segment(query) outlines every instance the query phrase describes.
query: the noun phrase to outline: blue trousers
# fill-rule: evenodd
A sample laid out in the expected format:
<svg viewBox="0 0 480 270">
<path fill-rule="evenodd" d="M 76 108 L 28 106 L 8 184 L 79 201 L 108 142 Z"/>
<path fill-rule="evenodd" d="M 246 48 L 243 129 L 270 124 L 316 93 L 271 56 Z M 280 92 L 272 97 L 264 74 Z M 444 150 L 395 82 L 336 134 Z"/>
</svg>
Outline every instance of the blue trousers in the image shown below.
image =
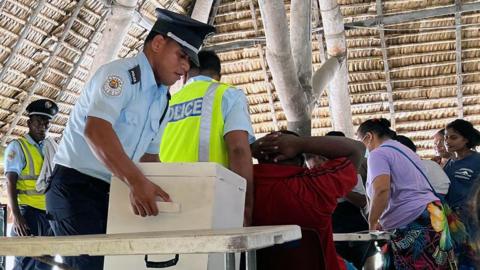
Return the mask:
<svg viewBox="0 0 480 270">
<path fill-rule="evenodd" d="M 105 234 L 106 230 L 108 207 L 109 189 L 110 185 L 102 180 L 89 176 L 67 167 L 56 165 L 52 175 L 50 187 L 46 194 L 47 212 L 55 236 L 98 234 Z M 83 255 L 73 257 L 71 256 L 63 257 L 63 262 L 69 266 L 79 270 L 103 270 L 104 256 L 91 256 Z"/>
<path fill-rule="evenodd" d="M 42 210 L 38 209 L 25 205 L 20 205 L 20 212 L 25 219 L 27 224 L 30 229 L 30 234 L 36 236 L 53 236 L 53 233 L 47 219 L 46 212 Z M 52 268 L 51 266 L 34 259 L 30 257 L 15 257 L 13 270 L 49 270 Z M 18 236 L 12 229 L 10 234 L 13 236 Z"/>
</svg>

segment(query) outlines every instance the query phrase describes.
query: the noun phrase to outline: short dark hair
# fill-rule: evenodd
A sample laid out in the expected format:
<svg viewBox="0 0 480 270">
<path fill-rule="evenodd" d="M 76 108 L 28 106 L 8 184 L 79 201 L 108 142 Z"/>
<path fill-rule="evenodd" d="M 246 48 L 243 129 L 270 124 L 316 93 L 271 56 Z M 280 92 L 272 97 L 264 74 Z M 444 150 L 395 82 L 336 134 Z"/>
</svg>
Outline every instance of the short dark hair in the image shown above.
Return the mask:
<svg viewBox="0 0 480 270">
<path fill-rule="evenodd" d="M 476 129 L 474 128 L 473 124 L 468 121 L 463 120 L 461 119 L 457 119 L 447 125 L 446 129 L 452 129 L 459 133 L 462 136 L 468 141 L 466 145 L 469 149 L 473 148 L 479 145 L 480 145 L 480 132 Z"/>
<path fill-rule="evenodd" d="M 374 133 L 381 138 L 386 137 L 390 138 L 395 139 L 396 135 L 396 132 L 390 129 L 391 123 L 390 125 L 390 121 L 384 118 L 380 118 L 376 119 L 370 119 L 362 123 L 359 127 L 357 133 L 364 135 L 368 132 L 370 132 Z"/>
<path fill-rule="evenodd" d="M 150 31 L 146 38 L 145 37 L 144 45 L 150 42 L 158 35 L 162 35 L 162 34 L 155 31 Z"/>
<path fill-rule="evenodd" d="M 397 135 L 395 139 L 395 140 L 399 142 L 410 149 L 414 152 L 418 151 L 416 146 L 411 139 L 403 135 Z"/>
<path fill-rule="evenodd" d="M 199 71 L 200 74 L 206 74 L 204 73 L 213 74 L 220 76 L 221 72 L 221 63 L 220 59 L 217 54 L 213 51 L 205 50 L 203 50 L 198 53 L 199 62 L 200 66 L 198 67 L 197 67 L 191 63 L 191 67 L 194 68 L 196 67 Z"/>
<path fill-rule="evenodd" d="M 333 136 L 342 137 L 346 137 L 344 133 L 341 131 L 331 131 L 325 134 L 327 135 L 324 136 Z"/>
</svg>

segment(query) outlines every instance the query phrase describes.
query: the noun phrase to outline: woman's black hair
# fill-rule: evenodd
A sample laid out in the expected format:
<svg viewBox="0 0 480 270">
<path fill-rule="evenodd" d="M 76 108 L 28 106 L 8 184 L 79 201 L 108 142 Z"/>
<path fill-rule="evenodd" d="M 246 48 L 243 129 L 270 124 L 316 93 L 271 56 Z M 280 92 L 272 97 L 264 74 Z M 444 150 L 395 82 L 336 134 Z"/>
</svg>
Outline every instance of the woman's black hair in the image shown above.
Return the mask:
<svg viewBox="0 0 480 270">
<path fill-rule="evenodd" d="M 397 135 L 394 139 L 404 145 L 410 149 L 414 152 L 418 151 L 416 146 L 411 139 L 403 135 Z"/>
<path fill-rule="evenodd" d="M 396 135 L 396 132 L 390 129 L 391 123 L 390 125 L 390 121 L 384 118 L 380 118 L 376 119 L 370 119 L 362 123 L 359 127 L 357 133 L 364 135 L 368 132 L 371 132 L 382 138 L 385 137 L 395 139 Z"/>
<path fill-rule="evenodd" d="M 459 133 L 462 136 L 468 141 L 466 145 L 469 149 L 473 148 L 479 145 L 480 145 L 480 131 L 479 131 L 473 127 L 472 123 L 469 122 L 461 119 L 457 119 L 450 123 L 446 126 L 446 129 L 452 129 Z"/>
</svg>

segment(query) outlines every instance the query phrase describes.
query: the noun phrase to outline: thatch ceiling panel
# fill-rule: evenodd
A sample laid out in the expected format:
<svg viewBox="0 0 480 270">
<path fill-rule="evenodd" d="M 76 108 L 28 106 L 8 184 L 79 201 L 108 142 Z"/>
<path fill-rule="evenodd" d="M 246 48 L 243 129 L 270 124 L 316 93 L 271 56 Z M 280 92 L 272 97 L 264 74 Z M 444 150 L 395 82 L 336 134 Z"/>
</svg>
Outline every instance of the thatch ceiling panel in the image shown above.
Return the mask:
<svg viewBox="0 0 480 270">
<path fill-rule="evenodd" d="M 425 111 L 415 112 L 400 112 L 396 113 L 396 118 L 398 123 L 404 122 L 426 120 L 434 120 L 452 117 L 456 117 L 457 115 L 457 109 L 455 108 L 441 108 L 443 109 L 423 110 Z"/>
<path fill-rule="evenodd" d="M 251 14 L 252 14 L 249 8 L 245 10 L 238 10 L 235 12 L 233 12 L 221 14 L 215 17 L 215 24 L 218 25 L 229 22 L 234 22 L 237 20 L 241 20 L 250 19 L 251 21 Z M 260 11 L 257 7 L 256 12 L 256 17 L 260 19 Z"/>
<path fill-rule="evenodd" d="M 365 106 L 370 106 L 365 104 L 383 101 L 388 101 L 388 98 L 386 90 L 384 92 L 370 93 L 372 92 L 366 93 L 351 94 L 351 103 L 354 104 L 362 104 Z"/>
<path fill-rule="evenodd" d="M 430 8 L 452 4 L 452 0 L 431 0 L 427 1 L 419 0 L 385 0 L 384 3 L 384 13 L 387 14 L 404 12 L 422 9 Z"/>
<path fill-rule="evenodd" d="M 379 58 L 375 59 L 373 59 L 369 61 L 361 60 L 350 59 L 347 61 L 348 67 L 348 71 L 350 72 L 363 71 L 370 71 L 374 70 L 375 71 L 382 72 L 384 67 L 383 64 L 383 60 Z"/>
<path fill-rule="evenodd" d="M 368 82 L 380 80 L 385 80 L 385 75 L 383 72 L 376 70 L 369 72 L 353 72 L 349 73 L 349 81 L 350 83 L 361 82 Z"/>
</svg>

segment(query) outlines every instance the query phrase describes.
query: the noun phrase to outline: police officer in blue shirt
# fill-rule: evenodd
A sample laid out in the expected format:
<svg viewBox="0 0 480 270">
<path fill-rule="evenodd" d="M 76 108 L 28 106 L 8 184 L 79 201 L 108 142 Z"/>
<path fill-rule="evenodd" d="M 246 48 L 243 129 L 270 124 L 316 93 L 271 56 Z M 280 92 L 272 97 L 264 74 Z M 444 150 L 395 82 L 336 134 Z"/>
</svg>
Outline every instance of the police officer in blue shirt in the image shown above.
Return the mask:
<svg viewBox="0 0 480 270">
<path fill-rule="evenodd" d="M 135 215 L 148 216 L 157 215 L 156 197 L 160 197 L 165 201 L 170 201 L 169 195 L 161 188 L 147 179 L 133 162 L 158 162 L 159 146 L 162 124 L 168 105 L 169 95 L 167 87 L 177 81 L 190 67 L 189 60 L 198 65 L 198 52 L 206 35 L 213 32 L 214 28 L 185 16 L 162 9 L 156 9 L 157 20 L 145 41 L 144 50 L 135 57 L 117 60 L 100 67 L 86 85 L 71 114 L 55 159 L 56 166 L 53 173 L 50 189 L 47 193 L 47 209 L 55 235 L 102 234 L 106 232 L 109 184 L 112 173 L 122 180 L 130 189 L 130 202 Z M 63 262 L 76 269 L 85 269 L 94 270 L 103 268 L 103 257 L 81 256 L 77 257 L 65 257 Z"/>
<path fill-rule="evenodd" d="M 26 109 L 29 117 L 27 123 L 29 130 L 28 134 L 16 140 L 13 140 L 7 147 L 5 153 L 5 174 L 7 181 L 7 187 L 8 203 L 13 217 L 12 236 L 49 236 L 53 235 L 52 231 L 49 224 L 45 210 L 45 195 L 35 189 L 36 181 L 43 165 L 44 159 L 44 144 L 51 119 L 55 116 L 58 111 L 58 106 L 53 102 L 47 99 L 40 99 L 29 104 Z M 29 257 L 15 257 L 14 269 L 32 270 L 43 269 L 51 269 L 51 266 Z"/>
</svg>

